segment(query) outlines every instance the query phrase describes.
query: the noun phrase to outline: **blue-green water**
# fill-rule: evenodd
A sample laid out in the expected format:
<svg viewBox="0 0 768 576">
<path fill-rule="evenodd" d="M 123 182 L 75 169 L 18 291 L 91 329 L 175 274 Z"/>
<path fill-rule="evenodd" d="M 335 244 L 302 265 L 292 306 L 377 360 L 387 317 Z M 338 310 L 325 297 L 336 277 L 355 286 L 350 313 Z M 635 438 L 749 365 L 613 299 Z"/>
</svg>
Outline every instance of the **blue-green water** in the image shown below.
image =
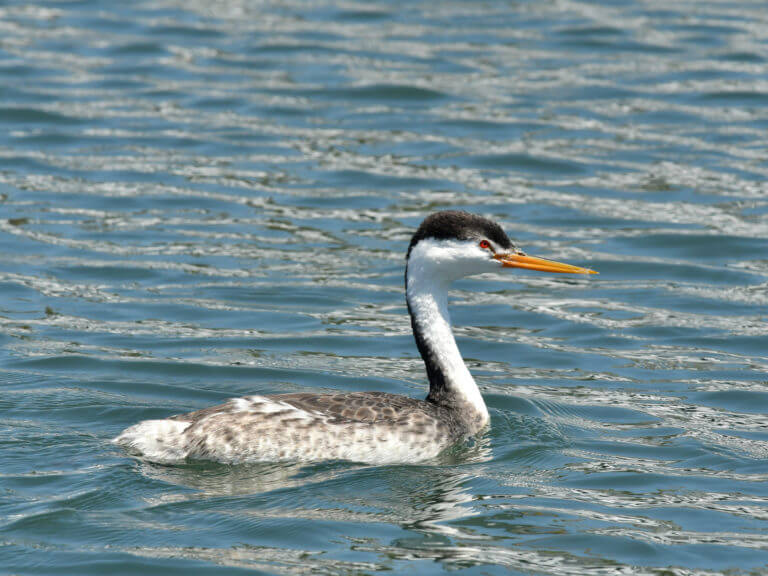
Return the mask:
<svg viewBox="0 0 768 576">
<path fill-rule="evenodd" d="M 735 574 L 768 571 L 768 12 L 762 1 L 604 2 L 269 2 L 169 0 L 140 2 L 5 2 L 0 9 L 0 545 L 0 573 L 53 574 L 418 573 L 598 575 L 614 574 Z M 246 393 L 375 389 L 424 397 L 426 379 L 411 336 L 401 287 L 404 251 L 413 228 L 433 209 L 461 207 L 497 218 L 528 252 L 596 268 L 601 276 L 564 278 L 521 272 L 470 279 L 457 284 L 452 307 L 459 343 L 492 411 L 492 429 L 482 440 L 431 465 L 367 467 L 352 464 L 165 467 L 131 460 L 108 441 L 132 422 L 204 407 Z"/>
</svg>

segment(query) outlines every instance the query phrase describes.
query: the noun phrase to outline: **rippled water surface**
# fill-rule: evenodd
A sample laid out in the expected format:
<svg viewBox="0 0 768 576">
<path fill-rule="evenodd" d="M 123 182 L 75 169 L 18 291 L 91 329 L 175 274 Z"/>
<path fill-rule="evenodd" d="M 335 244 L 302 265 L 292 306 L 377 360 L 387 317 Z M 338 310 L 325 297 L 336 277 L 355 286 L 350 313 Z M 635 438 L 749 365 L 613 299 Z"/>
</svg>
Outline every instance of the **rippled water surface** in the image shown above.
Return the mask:
<svg viewBox="0 0 768 576">
<path fill-rule="evenodd" d="M 768 571 L 768 12 L 763 1 L 521 2 L 251 2 L 241 1 L 34 2 L 0 6 L 0 381 L 0 564 L 4 574 L 50 574 L 398 573 L 537 574 L 742 574 Z M 130 423 L 203 407 L 246 393 L 376 390 L 423 397 L 426 378 L 412 339 L 402 292 L 403 257 L 410 235 L 427 212 L 452 206 L 495 217 L 528 252 L 596 268 L 601 276 L 564 278 L 524 272 L 477 277 L 458 283 L 451 303 L 459 344 L 493 412 L 487 436 L 428 465 L 369 467 L 355 464 L 163 467 L 130 459 L 108 441 Z"/>
</svg>

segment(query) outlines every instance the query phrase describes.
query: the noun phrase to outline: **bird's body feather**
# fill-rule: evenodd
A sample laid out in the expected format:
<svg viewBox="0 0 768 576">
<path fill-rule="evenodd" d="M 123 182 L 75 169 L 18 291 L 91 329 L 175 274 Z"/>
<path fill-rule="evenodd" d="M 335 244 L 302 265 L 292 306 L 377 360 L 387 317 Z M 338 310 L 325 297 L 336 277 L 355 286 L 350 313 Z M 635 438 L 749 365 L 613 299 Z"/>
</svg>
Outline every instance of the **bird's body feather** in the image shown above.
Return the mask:
<svg viewBox="0 0 768 576">
<path fill-rule="evenodd" d="M 165 420 L 144 421 L 124 431 L 115 441 L 149 459 L 158 462 L 172 463 L 187 459 L 204 459 L 222 462 L 347 460 L 374 463 L 419 461 L 431 458 L 460 439 L 465 432 L 465 426 L 449 410 L 426 401 L 380 392 L 355 392 L 344 394 L 317 394 L 305 393 L 235 398 L 221 405 L 171 417 Z"/>
</svg>

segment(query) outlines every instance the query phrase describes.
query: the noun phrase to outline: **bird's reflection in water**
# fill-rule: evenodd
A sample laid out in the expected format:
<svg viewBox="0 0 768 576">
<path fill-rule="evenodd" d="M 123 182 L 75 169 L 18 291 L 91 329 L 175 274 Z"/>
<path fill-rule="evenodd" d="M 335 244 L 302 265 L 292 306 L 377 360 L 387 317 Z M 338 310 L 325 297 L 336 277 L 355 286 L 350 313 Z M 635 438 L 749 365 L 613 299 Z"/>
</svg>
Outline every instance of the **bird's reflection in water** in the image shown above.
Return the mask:
<svg viewBox="0 0 768 576">
<path fill-rule="evenodd" d="M 524 572 L 535 569 L 554 574 L 624 574 L 623 565 L 611 566 L 610 562 L 565 552 L 545 551 L 506 545 L 471 519 L 488 513 L 477 503 L 482 499 L 473 487 L 475 479 L 492 478 L 485 466 L 491 459 L 490 440 L 486 437 L 472 444 L 453 447 L 428 465 L 371 466 L 346 463 L 221 465 L 208 463 L 190 463 L 181 467 L 141 463 L 138 469 L 146 478 L 177 486 L 177 490 L 163 489 L 164 495 L 150 504 L 182 503 L 182 510 L 188 510 L 186 503 L 198 500 L 202 506 L 194 505 L 193 518 L 203 508 L 210 513 L 238 519 L 246 531 L 272 530 L 275 525 L 263 521 L 277 519 L 290 523 L 292 537 L 304 530 L 312 530 L 314 546 L 324 539 L 317 534 L 327 531 L 330 539 L 325 541 L 330 550 L 340 545 L 337 532 L 328 529 L 328 522 L 349 523 L 360 527 L 360 536 L 344 536 L 348 550 L 343 561 L 323 549 L 281 544 L 272 547 L 254 546 L 239 541 L 237 545 L 209 548 L 144 547 L 125 549 L 128 553 L 152 558 L 181 557 L 284 574 L 327 573 L 354 573 L 398 570 L 400 563 L 421 560 L 440 563 L 450 568 L 496 565 Z M 392 538 L 383 539 L 379 530 L 366 530 L 365 525 L 389 525 L 397 528 Z M 237 508 L 231 505 L 232 497 L 239 500 Z M 175 518 L 184 523 L 183 512 Z"/>
<path fill-rule="evenodd" d="M 170 500 L 200 499 L 223 496 L 241 496 L 302 487 L 314 483 L 319 483 L 333 479 L 342 473 L 361 468 L 366 466 L 344 465 L 332 463 L 314 466 L 298 463 L 254 463 L 235 465 L 230 465 L 206 462 L 192 462 L 182 465 L 169 466 L 147 462 L 142 462 L 139 466 L 139 471 L 145 477 L 193 490 L 168 496 Z"/>
<path fill-rule="evenodd" d="M 147 478 L 184 488 L 166 492 L 158 498 L 153 498 L 152 504 L 201 500 L 221 497 L 271 494 L 267 502 L 260 498 L 254 501 L 254 507 L 240 509 L 239 514 L 303 519 L 318 518 L 341 521 L 392 523 L 407 529 L 449 535 L 457 532 L 445 522 L 473 515 L 472 503 L 476 498 L 465 486 L 467 479 L 483 474 L 483 463 L 492 458 L 489 438 L 481 438 L 445 451 L 429 465 L 370 466 L 341 462 L 310 465 L 297 463 L 271 463 L 232 465 L 193 462 L 182 466 L 170 466 L 141 462 L 137 470 Z"/>
<path fill-rule="evenodd" d="M 392 470 L 393 476 L 390 483 L 390 497 L 396 506 L 395 514 L 398 518 L 397 523 L 406 529 L 447 536 L 460 535 L 465 538 L 472 538 L 472 534 L 452 526 L 449 522 L 472 516 L 476 513 L 472 503 L 477 500 L 476 496 L 467 486 L 469 479 L 484 475 L 483 464 L 491 460 L 490 440 L 486 437 L 476 438 L 472 444 L 460 444 L 440 455 L 440 466 L 401 467 Z"/>
<path fill-rule="evenodd" d="M 276 569 L 276 564 L 264 564 L 266 558 L 279 563 L 284 573 L 296 572 L 287 558 L 300 557 L 301 569 L 392 570 L 402 561 L 421 559 L 457 566 L 496 564 L 520 568 L 529 565 L 546 565 L 549 560 L 536 551 L 500 546 L 495 537 L 470 520 L 488 513 L 478 504 L 482 498 L 474 487 L 476 479 L 491 478 L 486 463 L 491 460 L 490 438 L 485 437 L 471 444 L 456 446 L 427 465 L 369 466 L 346 463 L 221 465 L 208 463 L 190 463 L 183 466 L 167 466 L 141 463 L 138 470 L 148 478 L 177 486 L 177 490 L 163 490 L 164 495 L 152 504 L 182 503 L 182 510 L 187 510 L 186 504 L 198 500 L 202 505 L 193 507 L 198 514 L 202 507 L 209 512 L 227 517 L 256 532 L 274 524 L 265 521 L 277 519 L 292 524 L 291 532 L 310 530 L 317 545 L 318 531 L 328 531 L 328 523 L 340 522 L 360 525 L 360 537 L 345 536 L 350 551 L 357 555 L 348 567 L 318 551 L 279 545 L 273 548 L 239 546 L 200 550 L 199 555 L 216 553 L 216 562 L 221 564 Z M 365 530 L 365 525 L 392 526 L 397 528 L 390 539 L 381 539 L 381 530 Z M 581 568 L 581 558 L 564 555 L 559 560 Z M 130 552 L 144 555 L 158 555 L 165 551 L 144 550 Z M 326 543 L 332 548 L 338 546 L 339 540 L 333 539 Z M 232 507 L 232 498 L 238 498 L 238 507 Z"/>
</svg>

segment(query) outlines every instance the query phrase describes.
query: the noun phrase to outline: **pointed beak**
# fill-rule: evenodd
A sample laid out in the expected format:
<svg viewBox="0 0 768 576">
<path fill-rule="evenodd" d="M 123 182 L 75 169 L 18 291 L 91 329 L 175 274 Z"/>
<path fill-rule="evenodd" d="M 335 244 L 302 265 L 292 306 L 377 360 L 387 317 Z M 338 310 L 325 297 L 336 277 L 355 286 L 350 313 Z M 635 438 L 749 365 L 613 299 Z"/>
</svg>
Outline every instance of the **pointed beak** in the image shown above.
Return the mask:
<svg viewBox="0 0 768 576">
<path fill-rule="evenodd" d="M 593 270 L 532 256 L 529 256 L 521 254 L 507 253 L 505 254 L 495 254 L 494 258 L 500 261 L 503 267 L 518 268 L 556 273 L 596 274 L 599 273 Z"/>
</svg>

